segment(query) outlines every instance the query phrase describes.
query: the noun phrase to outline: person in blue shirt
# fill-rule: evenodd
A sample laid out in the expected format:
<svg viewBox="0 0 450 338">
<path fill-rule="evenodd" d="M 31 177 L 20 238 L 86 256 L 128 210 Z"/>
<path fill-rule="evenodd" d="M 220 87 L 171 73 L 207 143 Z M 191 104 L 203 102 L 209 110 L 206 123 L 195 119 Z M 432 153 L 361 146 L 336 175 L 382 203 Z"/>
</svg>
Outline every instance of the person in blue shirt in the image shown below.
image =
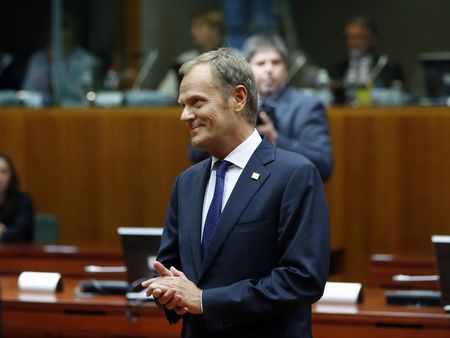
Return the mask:
<svg viewBox="0 0 450 338">
<path fill-rule="evenodd" d="M 28 242 L 32 240 L 32 236 L 34 221 L 33 203 L 31 198 L 26 194 L 19 190 L 19 182 L 14 165 L 8 156 L 0 153 L 0 242 Z"/>
</svg>

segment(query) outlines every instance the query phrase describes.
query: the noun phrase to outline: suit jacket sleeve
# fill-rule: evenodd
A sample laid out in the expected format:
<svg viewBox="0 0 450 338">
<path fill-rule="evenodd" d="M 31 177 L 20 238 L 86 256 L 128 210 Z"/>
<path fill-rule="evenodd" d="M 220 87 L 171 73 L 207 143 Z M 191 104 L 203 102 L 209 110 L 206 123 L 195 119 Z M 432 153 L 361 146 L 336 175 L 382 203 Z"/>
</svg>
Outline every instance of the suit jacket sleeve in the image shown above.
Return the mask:
<svg viewBox="0 0 450 338">
<path fill-rule="evenodd" d="M 324 106 L 319 102 L 315 100 L 304 101 L 298 108 L 298 113 L 294 116 L 308 116 L 307 120 L 303 123 L 297 123 L 292 120 L 292 126 L 293 130 L 291 136 L 287 136 L 280 133 L 276 143 L 277 147 L 298 153 L 306 157 L 315 164 L 318 169 L 323 180 L 328 179 L 332 173 L 333 165 L 331 142 L 330 137 L 326 113 Z"/>
<path fill-rule="evenodd" d="M 174 267 L 181 270 L 178 245 L 178 211 L 177 213 L 178 205 L 178 187 L 179 175 L 175 182 L 172 192 L 168 208 L 167 216 L 162 237 L 157 259 L 160 262 L 167 268 Z M 177 315 L 174 311 L 168 310 L 164 308 L 168 320 L 171 324 L 175 324 L 180 320 L 181 316 Z"/>
<path fill-rule="evenodd" d="M 218 331 L 223 329 L 223 323 L 227 322 L 227 328 L 237 327 L 249 323 L 263 320 L 276 315 L 292 306 L 300 304 L 310 304 L 316 301 L 321 297 L 328 273 L 329 255 L 329 229 L 326 203 L 320 178 L 314 165 L 309 165 L 298 169 L 292 174 L 286 186 L 280 208 L 277 243 L 279 261 L 268 275 L 258 280 L 250 279 L 243 280 L 227 286 L 203 290 L 204 323 L 209 331 Z"/>
</svg>

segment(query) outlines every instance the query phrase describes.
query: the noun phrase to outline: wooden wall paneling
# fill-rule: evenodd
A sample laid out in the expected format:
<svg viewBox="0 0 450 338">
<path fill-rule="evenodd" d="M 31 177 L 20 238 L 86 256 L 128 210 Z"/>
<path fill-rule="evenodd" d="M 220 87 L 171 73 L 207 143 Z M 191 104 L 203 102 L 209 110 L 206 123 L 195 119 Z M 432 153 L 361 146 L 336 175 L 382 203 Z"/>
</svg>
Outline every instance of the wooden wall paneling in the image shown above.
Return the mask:
<svg viewBox="0 0 450 338">
<path fill-rule="evenodd" d="M 0 141 L 0 148 L 14 157 L 24 184 L 24 189 L 32 194 L 37 211 L 56 214 L 60 218 L 62 243 L 70 244 L 97 244 L 107 246 L 118 246 L 118 237 L 115 230 L 117 226 L 162 226 L 173 181 L 178 173 L 190 165 L 187 155 L 188 135 L 183 124 L 179 120 L 179 108 L 157 109 L 109 109 L 105 110 L 71 109 L 18 110 L 0 114 L 5 123 L 1 125 L 2 137 Z"/>
</svg>

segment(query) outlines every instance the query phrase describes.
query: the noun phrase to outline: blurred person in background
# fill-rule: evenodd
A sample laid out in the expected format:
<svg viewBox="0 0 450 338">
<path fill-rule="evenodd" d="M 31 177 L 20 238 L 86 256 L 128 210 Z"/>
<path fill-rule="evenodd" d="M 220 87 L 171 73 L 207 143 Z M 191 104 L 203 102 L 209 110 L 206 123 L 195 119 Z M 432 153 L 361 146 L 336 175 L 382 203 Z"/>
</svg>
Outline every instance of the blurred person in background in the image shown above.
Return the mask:
<svg viewBox="0 0 450 338">
<path fill-rule="evenodd" d="M 345 89 L 362 87 L 389 88 L 397 84 L 403 85 L 405 80 L 402 69 L 398 64 L 392 62 L 386 54 L 380 54 L 377 49 L 378 30 L 373 21 L 366 17 L 360 16 L 348 21 L 345 27 L 345 40 L 347 53 L 347 57 L 336 65 L 330 68 L 330 74 L 333 80 L 333 87 L 335 92 L 343 91 L 335 96 L 338 104 L 349 100 L 343 92 Z"/>
<path fill-rule="evenodd" d="M 62 103 L 67 105 L 83 103 L 85 93 L 93 88 L 94 76 L 94 72 L 96 65 L 96 58 L 90 53 L 76 43 L 77 28 L 75 22 L 68 20 L 64 20 L 64 25 L 62 35 L 62 69 L 61 90 L 60 94 Z M 50 37 L 48 37 L 47 47 L 37 51 L 31 56 L 22 86 L 22 89 L 42 94 L 44 98 L 44 104 L 50 104 L 54 103 L 54 87 L 52 78 L 54 62 L 54 53 L 50 41 Z"/>
<path fill-rule="evenodd" d="M 258 105 L 259 115 L 257 129 L 260 134 L 264 135 L 279 148 L 298 153 L 308 158 L 317 168 L 324 182 L 331 176 L 333 168 L 333 161 L 331 141 L 325 107 L 320 101 L 304 94 L 299 90 L 287 85 L 289 58 L 287 47 L 280 37 L 272 35 L 255 35 L 246 40 L 243 47 L 244 56 L 250 64 L 252 69 L 259 95 Z M 193 162 L 199 162 L 210 155 L 190 146 L 189 155 Z"/>
<path fill-rule="evenodd" d="M 217 10 L 208 10 L 195 13 L 192 17 L 191 20 L 190 32 L 195 48 L 182 53 L 175 60 L 172 65 L 172 69 L 169 70 L 159 85 L 158 90 L 167 96 L 176 100 L 178 96 L 179 87 L 178 70 L 182 64 L 193 59 L 201 54 L 218 48 L 224 46 L 224 31 L 221 12 Z"/>
<path fill-rule="evenodd" d="M 0 154 L 0 242 L 28 242 L 32 240 L 32 235 L 34 223 L 34 216 L 32 199 L 26 194 L 19 189 L 19 180 L 14 166 L 10 158 L 4 154 Z"/>
</svg>

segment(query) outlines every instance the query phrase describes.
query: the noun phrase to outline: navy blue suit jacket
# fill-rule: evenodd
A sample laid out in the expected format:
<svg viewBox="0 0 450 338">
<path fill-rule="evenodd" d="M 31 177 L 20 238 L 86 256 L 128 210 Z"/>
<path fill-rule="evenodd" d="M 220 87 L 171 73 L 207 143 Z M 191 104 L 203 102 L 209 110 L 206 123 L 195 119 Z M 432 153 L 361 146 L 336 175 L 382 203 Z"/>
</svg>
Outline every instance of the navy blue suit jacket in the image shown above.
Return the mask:
<svg viewBox="0 0 450 338">
<path fill-rule="evenodd" d="M 206 187 L 210 175 L 211 159 L 206 160 L 195 165 L 178 176 L 173 189 L 158 258 L 167 267 L 174 266 L 182 271 L 203 290 L 203 315 L 184 315 L 183 337 L 196 338 L 209 337 L 258 338 L 311 337 L 311 304 L 320 298 L 327 278 L 329 254 L 329 230 L 327 210 L 321 179 L 315 166 L 303 156 L 276 148 L 264 138 L 243 171 L 223 211 L 208 253 L 202 263 L 200 245 L 203 201 Z M 180 318 L 173 312 L 166 311 L 170 322 L 175 322 Z M 261 176 L 256 180 L 251 177 L 255 171 Z"/>
<path fill-rule="evenodd" d="M 289 87 L 285 87 L 281 92 L 275 101 L 275 113 L 279 135 L 276 146 L 282 149 L 298 153 L 308 158 L 312 163 L 316 165 L 323 180 L 327 180 L 331 175 L 333 170 L 333 162 L 332 147 L 326 111 L 323 105 L 316 99 L 304 94 L 299 90 Z M 192 161 L 198 162 L 208 157 L 208 154 L 190 146 L 189 151 L 189 155 Z"/>
</svg>

